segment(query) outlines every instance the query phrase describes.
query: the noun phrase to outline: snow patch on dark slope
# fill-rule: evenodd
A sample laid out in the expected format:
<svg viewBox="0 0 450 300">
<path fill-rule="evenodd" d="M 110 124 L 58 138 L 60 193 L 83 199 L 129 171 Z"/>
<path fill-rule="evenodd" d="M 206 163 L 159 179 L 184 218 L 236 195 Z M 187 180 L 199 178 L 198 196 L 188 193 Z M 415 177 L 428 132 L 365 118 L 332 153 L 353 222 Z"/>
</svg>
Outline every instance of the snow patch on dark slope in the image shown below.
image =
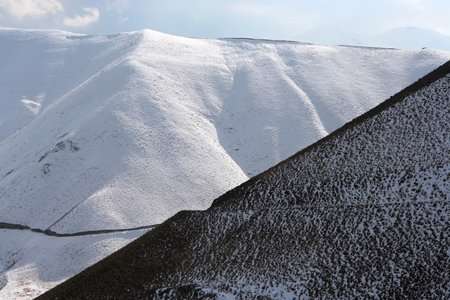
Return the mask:
<svg viewBox="0 0 450 300">
<path fill-rule="evenodd" d="M 314 142 L 412 82 L 450 58 L 449 53 L 434 51 L 407 51 L 318 46 L 298 43 L 251 40 L 207 40 L 182 38 L 148 30 L 104 36 L 89 36 L 57 31 L 32 31 L 0 29 L 0 206 L 0 222 L 14 224 L 65 234 L 112 229 L 125 229 L 161 223 L 182 209 L 206 209 L 214 198 L 302 148 Z M 20 253 L 17 263 L 5 273 L 9 282 L 0 292 L 0 297 L 20 298 L 15 292 L 25 288 L 34 290 L 22 297 L 28 298 L 76 273 L 127 242 L 126 237 L 135 238 L 136 234 L 111 234 L 107 237 L 50 238 L 35 233 L 0 230 L 0 239 L 13 245 L 0 244 L 0 264 L 8 260 L 9 253 Z M 33 249 L 49 250 L 40 245 L 44 240 L 54 244 L 52 261 L 37 253 Z M 71 260 L 67 258 L 66 253 L 84 253 Z"/>
<path fill-rule="evenodd" d="M 45 294 L 37 299 L 264 299 L 358 299 L 365 298 L 388 299 L 447 299 L 450 294 L 450 258 L 449 254 L 450 200 L 450 61 L 415 84 L 311 146 L 218 198 L 208 210 L 201 212 L 181 212 L 128 246 Z"/>
</svg>

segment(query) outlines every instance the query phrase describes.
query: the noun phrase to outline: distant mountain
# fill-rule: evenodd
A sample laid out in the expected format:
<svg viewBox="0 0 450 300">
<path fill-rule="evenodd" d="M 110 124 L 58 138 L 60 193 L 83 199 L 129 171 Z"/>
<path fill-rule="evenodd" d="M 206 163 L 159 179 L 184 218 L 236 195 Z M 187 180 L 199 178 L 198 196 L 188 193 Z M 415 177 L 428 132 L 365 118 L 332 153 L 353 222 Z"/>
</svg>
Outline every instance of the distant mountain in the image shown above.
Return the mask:
<svg viewBox="0 0 450 300">
<path fill-rule="evenodd" d="M 302 148 L 311 144 L 416 80 L 450 58 L 450 53 L 431 50 L 407 51 L 350 47 L 331 47 L 282 41 L 239 39 L 208 40 L 177 37 L 148 30 L 110 35 L 81 35 L 68 32 L 0 29 L 0 254 L 0 299 L 29 299 L 75 274 L 141 235 L 153 225 L 161 223 L 181 210 L 205 210 L 215 198 Z"/>
<path fill-rule="evenodd" d="M 438 49 L 446 51 L 450 51 L 450 36 L 441 33 L 430 29 L 414 27 L 403 27 L 391 29 L 378 34 L 362 34 L 354 32 L 349 32 L 348 28 L 342 28 L 337 26 L 331 30 L 329 27 L 319 28 L 299 35 L 299 40 L 311 41 L 315 43 L 334 45 L 353 45 L 369 47 L 376 47 L 421 50 L 423 48 Z"/>
<path fill-rule="evenodd" d="M 410 49 L 432 48 L 450 51 L 450 36 L 442 34 L 434 30 L 412 27 L 405 27 L 401 28 L 396 28 L 385 32 L 373 38 L 373 43 L 381 46 L 385 46 Z"/>
<path fill-rule="evenodd" d="M 447 299 L 450 294 L 450 253 L 449 245 L 450 207 L 450 61 L 413 85 L 311 146 L 222 196 L 205 212 L 181 212 L 123 249 L 38 298 L 42 300 L 53 299 L 347 299 L 373 298 L 378 299 Z"/>
</svg>

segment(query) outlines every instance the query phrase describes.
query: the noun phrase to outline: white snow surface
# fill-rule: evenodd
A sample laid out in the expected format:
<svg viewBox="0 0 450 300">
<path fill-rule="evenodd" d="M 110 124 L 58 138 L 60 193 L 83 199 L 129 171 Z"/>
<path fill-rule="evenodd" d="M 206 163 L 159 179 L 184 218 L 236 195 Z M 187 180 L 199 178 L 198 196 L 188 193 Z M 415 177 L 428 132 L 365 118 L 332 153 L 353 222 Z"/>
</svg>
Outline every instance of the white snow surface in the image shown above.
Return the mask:
<svg viewBox="0 0 450 300">
<path fill-rule="evenodd" d="M 221 194 L 315 141 L 391 96 L 449 59 L 450 53 L 430 50 L 417 51 L 373 48 L 321 46 L 292 42 L 240 39 L 207 40 L 179 37 L 148 30 L 104 36 L 91 36 L 58 31 L 0 29 L 0 222 L 19 224 L 64 233 L 93 230 L 128 228 L 159 223 L 181 210 L 205 209 Z M 0 234 L 0 297 L 30 298 L 71 276 L 138 236 L 139 232 L 70 238 L 49 237 L 31 232 L 2 230 Z M 5 267 L 11 259 L 11 253 L 20 253 L 13 266 Z M 9 279 L 2 290 L 2 276 Z M 100 244 L 102 251 L 89 251 Z"/>
<path fill-rule="evenodd" d="M 0 230 L 0 299 L 32 299 L 66 279 L 80 272 L 103 257 L 119 249 L 144 233 L 146 231 L 138 231 L 90 236 L 76 237 L 51 237 L 30 232 L 13 232 L 6 230 Z"/>
</svg>

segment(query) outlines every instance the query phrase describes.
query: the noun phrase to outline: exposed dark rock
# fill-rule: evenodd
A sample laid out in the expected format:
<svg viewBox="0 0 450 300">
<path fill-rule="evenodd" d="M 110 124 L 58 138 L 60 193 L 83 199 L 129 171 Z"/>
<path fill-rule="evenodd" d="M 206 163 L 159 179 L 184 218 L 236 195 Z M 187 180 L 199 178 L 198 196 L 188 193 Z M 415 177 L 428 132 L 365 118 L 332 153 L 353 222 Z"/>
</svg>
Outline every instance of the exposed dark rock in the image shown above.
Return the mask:
<svg viewBox="0 0 450 300">
<path fill-rule="evenodd" d="M 14 172 L 14 169 L 12 169 L 10 170 L 4 174 L 3 178 L 8 176 Z"/>
<path fill-rule="evenodd" d="M 45 163 L 42 167 L 42 171 L 44 175 L 46 175 L 50 173 L 50 168 L 51 164 L 49 163 Z"/>
<path fill-rule="evenodd" d="M 47 158 L 49 154 L 55 153 L 66 150 L 66 148 L 70 150 L 72 152 L 76 152 L 80 150 L 79 146 L 74 142 L 70 140 L 64 140 L 66 141 L 61 141 L 56 144 L 50 151 L 48 151 L 41 156 L 38 161 L 39 162 L 40 162 Z"/>
</svg>

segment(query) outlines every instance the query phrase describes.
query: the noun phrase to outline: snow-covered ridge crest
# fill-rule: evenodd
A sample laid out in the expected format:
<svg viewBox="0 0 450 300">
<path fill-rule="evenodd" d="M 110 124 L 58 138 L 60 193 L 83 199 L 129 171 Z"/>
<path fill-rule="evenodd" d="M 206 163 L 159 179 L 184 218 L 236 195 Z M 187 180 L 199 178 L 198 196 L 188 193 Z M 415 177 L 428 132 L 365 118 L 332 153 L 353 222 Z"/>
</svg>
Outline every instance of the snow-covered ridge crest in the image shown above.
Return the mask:
<svg viewBox="0 0 450 300">
<path fill-rule="evenodd" d="M 334 47 L 285 42 L 234 40 L 213 40 L 178 37 L 149 30 L 108 35 L 81 35 L 58 31 L 28 31 L 2 28 L 0 32 L 0 201 L 0 222 L 19 224 L 64 234 L 84 231 L 129 228 L 160 223 L 180 210 L 206 208 L 219 195 L 318 139 L 392 95 L 450 58 L 449 53 L 426 50 L 414 51 Z M 41 266 L 39 261 L 34 261 L 38 273 L 47 268 L 61 272 L 50 282 L 59 282 L 75 271 L 65 267 L 65 260 L 55 257 L 55 265 Z M 76 265 L 81 269 L 108 253 L 107 241 L 105 251 L 93 252 L 80 257 Z M 21 238 L 16 248 L 31 255 L 34 243 L 23 244 Z M 79 244 L 80 250 L 92 246 L 93 241 Z M 32 272 L 32 283 L 41 278 Z M 63 253 L 64 243 L 59 243 L 59 248 Z"/>
</svg>

